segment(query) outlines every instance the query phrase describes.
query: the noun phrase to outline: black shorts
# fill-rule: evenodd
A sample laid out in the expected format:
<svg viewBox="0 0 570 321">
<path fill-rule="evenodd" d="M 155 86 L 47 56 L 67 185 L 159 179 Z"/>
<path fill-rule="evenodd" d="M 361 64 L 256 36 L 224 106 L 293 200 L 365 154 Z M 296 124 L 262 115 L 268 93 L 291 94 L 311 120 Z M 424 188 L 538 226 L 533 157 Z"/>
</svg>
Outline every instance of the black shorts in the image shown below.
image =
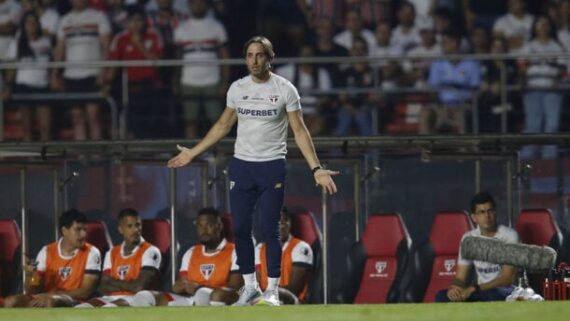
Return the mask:
<svg viewBox="0 0 570 321">
<path fill-rule="evenodd" d="M 49 87 L 36 87 L 25 85 L 19 84 L 15 84 L 12 90 L 12 94 L 22 95 L 26 96 L 32 94 L 46 94 L 50 93 Z M 49 100 L 26 100 L 24 96 L 24 99 L 12 100 L 10 104 L 9 103 L 10 107 L 32 106 L 41 105 L 49 105 L 51 101 Z"/>
<path fill-rule="evenodd" d="M 68 78 L 64 78 L 65 93 L 72 94 L 91 94 L 95 95 L 100 89 L 97 84 L 96 77 L 86 77 L 88 78 L 72 79 Z M 97 102 L 100 101 L 100 98 L 94 98 L 92 99 L 66 99 L 65 101 L 69 106 L 73 107 L 87 103 Z"/>
<path fill-rule="evenodd" d="M 96 82 L 96 77 L 86 77 L 88 78 L 72 79 L 68 78 L 64 78 L 65 92 L 70 93 L 95 93 L 99 91 L 99 87 Z"/>
</svg>

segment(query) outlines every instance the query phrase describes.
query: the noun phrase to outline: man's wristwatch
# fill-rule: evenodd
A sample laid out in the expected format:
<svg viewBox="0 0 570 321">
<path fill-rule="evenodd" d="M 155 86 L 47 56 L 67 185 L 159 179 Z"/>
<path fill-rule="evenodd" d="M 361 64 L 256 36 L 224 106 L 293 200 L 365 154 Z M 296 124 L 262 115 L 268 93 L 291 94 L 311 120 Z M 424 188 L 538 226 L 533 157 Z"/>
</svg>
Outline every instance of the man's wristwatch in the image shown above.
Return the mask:
<svg viewBox="0 0 570 321">
<path fill-rule="evenodd" d="M 319 170 L 323 168 L 321 166 L 317 166 L 313 168 L 312 167 L 312 171 L 311 169 L 313 175 Z"/>
</svg>

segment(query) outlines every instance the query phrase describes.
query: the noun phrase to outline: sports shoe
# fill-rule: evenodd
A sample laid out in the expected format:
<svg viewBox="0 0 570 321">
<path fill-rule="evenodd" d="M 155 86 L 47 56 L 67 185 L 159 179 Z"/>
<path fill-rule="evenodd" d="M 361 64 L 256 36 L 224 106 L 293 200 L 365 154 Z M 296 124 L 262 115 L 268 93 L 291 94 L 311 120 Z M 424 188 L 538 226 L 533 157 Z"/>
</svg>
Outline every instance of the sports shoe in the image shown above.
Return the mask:
<svg viewBox="0 0 570 321">
<path fill-rule="evenodd" d="M 266 290 L 261 296 L 258 301 L 253 304 L 257 305 L 278 306 L 280 305 L 279 294 L 278 289 L 275 289 L 271 290 Z"/>
<path fill-rule="evenodd" d="M 249 289 L 244 286 L 240 289 L 239 293 L 239 297 L 237 301 L 232 305 L 235 306 L 245 306 L 252 305 L 257 299 L 261 297 L 262 293 L 258 286 L 254 287 L 256 288 Z"/>
</svg>

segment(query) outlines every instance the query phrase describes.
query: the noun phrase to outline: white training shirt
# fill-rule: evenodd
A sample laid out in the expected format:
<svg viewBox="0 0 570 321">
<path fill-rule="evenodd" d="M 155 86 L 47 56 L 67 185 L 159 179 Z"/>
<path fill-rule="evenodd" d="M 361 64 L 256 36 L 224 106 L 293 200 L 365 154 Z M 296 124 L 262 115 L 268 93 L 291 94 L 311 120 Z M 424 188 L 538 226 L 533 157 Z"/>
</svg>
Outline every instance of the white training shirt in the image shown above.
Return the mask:
<svg viewBox="0 0 570 321">
<path fill-rule="evenodd" d="M 17 27 L 19 26 L 22 13 L 21 7 L 19 3 L 14 0 L 6 0 L 0 4 L 0 24 L 5 24 L 11 22 Z M 7 51 L 10 43 L 14 38 L 13 36 L 4 35 L 0 35 L 0 61 L 6 58 Z"/>
<path fill-rule="evenodd" d="M 195 250 L 196 246 L 192 246 L 191 248 L 186 251 L 182 259 L 179 271 L 180 273 L 184 273 L 188 272 L 188 269 L 192 255 L 193 251 Z M 203 249 L 203 256 L 214 256 L 218 254 L 228 243 L 226 239 L 224 238 L 217 247 L 215 252 L 209 253 L 205 252 L 205 246 Z M 232 261 L 230 271 L 235 272 L 239 271 L 239 267 L 237 263 L 237 255 L 234 247 L 231 258 Z"/>
<path fill-rule="evenodd" d="M 394 46 L 399 47 L 402 52 L 406 53 L 408 52 L 417 46 L 421 44 L 421 39 L 419 30 L 415 27 L 410 28 L 406 33 L 402 27 L 403 26 L 398 26 L 392 30 L 392 35 L 390 41 L 390 46 Z"/>
<path fill-rule="evenodd" d="M 498 18 L 494 24 L 493 28 L 493 32 L 497 32 L 501 33 L 506 37 L 519 36 L 523 36 L 523 39 L 526 40 L 530 39 L 532 26 L 534 18 L 532 15 L 528 14 L 524 15 L 523 19 L 519 19 L 512 14 L 509 13 Z"/>
<path fill-rule="evenodd" d="M 288 123 L 287 112 L 293 112 L 301 109 L 300 98 L 296 88 L 286 79 L 271 72 L 268 81 L 261 83 L 255 83 L 250 75 L 233 82 L 227 93 L 227 107 L 235 110 L 238 118 L 237 131 L 234 153 L 234 157 L 242 160 L 255 162 L 268 161 L 285 158 L 287 151 L 286 146 Z"/>
<path fill-rule="evenodd" d="M 227 42 L 227 34 L 222 24 L 215 19 L 206 17 L 202 19 L 196 19 L 192 18 L 185 21 L 176 28 L 174 32 L 174 42 L 182 49 L 184 60 L 192 60 L 199 59 L 210 60 L 217 59 L 219 48 Z M 218 84 L 221 78 L 219 65 L 199 63 L 193 64 L 185 65 L 182 72 L 181 81 L 183 85 L 196 86 L 210 86 Z"/>
<path fill-rule="evenodd" d="M 100 252 L 95 246 L 91 246 L 91 248 L 86 262 L 85 271 L 101 271 L 101 259 Z M 47 252 L 47 246 L 43 246 L 36 258 L 37 266 L 37 270 L 41 272 L 46 272 Z M 61 258 L 66 259 L 70 259 L 74 257 L 77 252 L 77 249 L 72 256 L 66 256 L 61 253 L 61 244 L 62 238 L 58 242 L 58 254 Z"/>
<path fill-rule="evenodd" d="M 141 268 L 144 267 L 151 267 L 159 270 L 161 262 L 161 255 L 160 251 L 156 246 L 152 245 L 146 249 L 142 256 Z M 111 271 L 113 266 L 110 249 L 106 254 L 104 260 L 103 271 Z M 125 244 L 124 241 L 121 245 L 121 249 L 120 253 L 121 257 L 126 258 L 134 255 L 139 249 L 141 245 L 137 245 L 133 250 L 131 254 L 126 256 L 124 254 L 124 248 Z M 141 238 L 141 244 L 145 240 Z"/>
<path fill-rule="evenodd" d="M 313 264 L 313 253 L 311 248 L 307 242 L 301 240 L 293 249 L 291 253 L 292 258 L 291 262 L 294 264 L 299 263 L 312 266 Z M 256 247 L 255 252 L 255 264 L 256 266 L 261 264 L 261 248 L 263 243 L 259 243 Z M 291 238 L 291 234 L 287 241 L 283 244 L 282 249 L 283 253 L 288 248 Z"/>
<path fill-rule="evenodd" d="M 348 50 L 351 50 L 353 43 L 353 35 L 349 30 L 345 30 L 334 36 L 333 41 L 334 43 L 339 45 Z M 376 39 L 373 32 L 367 29 L 361 29 L 360 36 L 366 40 L 367 44 L 368 52 L 372 48 L 376 46 Z"/>
<path fill-rule="evenodd" d="M 45 37 L 41 37 L 35 40 L 29 42 L 31 50 L 32 49 L 34 56 L 22 57 L 18 58 L 18 38 L 12 40 L 8 49 L 7 56 L 6 58 L 10 60 L 16 60 L 20 62 L 47 62 L 50 60 L 51 56 L 52 47 L 50 38 Z M 36 88 L 46 88 L 49 84 L 49 73 L 47 68 L 27 68 L 23 67 L 17 69 L 16 73 L 15 84 L 24 85 Z"/>
<path fill-rule="evenodd" d="M 483 284 L 489 282 L 495 279 L 500 275 L 501 269 L 501 265 L 498 264 L 480 261 L 473 261 L 462 258 L 461 253 L 461 248 L 459 249 L 458 264 L 461 265 L 474 265 L 477 276 L 477 284 Z M 511 228 L 501 225 L 500 224 L 494 237 L 492 237 L 507 243 L 519 243 L 519 238 L 517 232 Z M 465 233 L 462 239 L 468 236 L 482 236 L 479 227 L 466 233 Z"/>
<path fill-rule="evenodd" d="M 62 18 L 58 29 L 57 36 L 58 40 L 65 40 L 65 61 L 90 61 L 103 60 L 100 39 L 101 36 L 110 34 L 111 30 L 109 22 L 104 13 L 91 9 L 86 9 L 80 12 L 71 11 Z M 98 76 L 99 68 L 70 67 L 65 69 L 64 74 L 64 78 L 75 79 L 79 79 Z"/>
</svg>

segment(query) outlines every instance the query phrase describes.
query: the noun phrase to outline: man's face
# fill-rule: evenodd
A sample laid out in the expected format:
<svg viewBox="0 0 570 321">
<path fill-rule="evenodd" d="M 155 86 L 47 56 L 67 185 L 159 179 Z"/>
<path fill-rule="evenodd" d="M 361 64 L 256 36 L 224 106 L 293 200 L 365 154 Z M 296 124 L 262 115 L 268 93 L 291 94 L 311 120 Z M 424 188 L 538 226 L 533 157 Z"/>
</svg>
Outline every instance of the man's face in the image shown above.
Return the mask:
<svg viewBox="0 0 570 321">
<path fill-rule="evenodd" d="M 483 230 L 495 230 L 497 226 L 495 209 L 491 202 L 486 202 L 488 203 L 476 204 L 475 209 L 473 213 L 471 213 L 471 217 L 476 224 Z"/>
<path fill-rule="evenodd" d="M 196 18 L 202 18 L 206 15 L 208 8 L 208 6 L 205 0 L 188 0 L 188 4 L 193 16 Z"/>
<path fill-rule="evenodd" d="M 86 228 L 84 223 L 76 222 L 74 221 L 72 225 L 68 228 L 64 226 L 61 230 L 62 236 L 65 241 L 76 249 L 81 248 L 85 243 L 87 234 L 86 232 Z"/>
<path fill-rule="evenodd" d="M 412 25 L 415 19 L 415 14 L 414 10 L 411 6 L 407 5 L 405 5 L 399 10 L 398 15 L 398 19 L 401 24 L 405 26 L 409 26 Z"/>
<path fill-rule="evenodd" d="M 456 39 L 448 36 L 444 36 L 442 39 L 442 49 L 445 55 L 446 54 L 453 54 L 457 53 L 458 49 L 458 44 Z"/>
<path fill-rule="evenodd" d="M 379 45 L 387 46 L 389 44 L 391 36 L 391 30 L 389 25 L 387 24 L 379 24 L 376 29 L 375 32 L 375 36 L 377 41 Z"/>
<path fill-rule="evenodd" d="M 124 242 L 130 244 L 136 244 L 140 243 L 141 239 L 142 229 L 142 224 L 141 219 L 137 216 L 125 216 L 120 220 L 118 228 L 119 232 L 123 238 Z"/>
<path fill-rule="evenodd" d="M 199 215 L 196 220 L 196 224 L 198 240 L 201 244 L 208 246 L 215 247 L 220 242 L 221 238 L 222 224 L 216 216 L 212 215 L 205 214 L 203 215 Z"/>
<path fill-rule="evenodd" d="M 362 24 L 358 15 L 359 14 L 353 11 L 351 11 L 347 13 L 346 20 L 346 29 L 353 33 L 358 33 L 360 32 L 362 28 Z"/>
<path fill-rule="evenodd" d="M 129 31 L 137 33 L 143 30 L 145 21 L 144 20 L 141 14 L 135 14 L 129 18 L 127 26 L 129 30 Z"/>
<path fill-rule="evenodd" d="M 279 223 L 279 227 L 280 237 L 282 241 L 283 242 L 287 240 L 289 238 L 291 225 L 291 221 L 289 216 L 281 213 L 281 217 Z"/>
<path fill-rule="evenodd" d="M 508 4 L 509 12 L 514 13 L 512 14 L 516 13 L 518 14 L 523 12 L 524 8 L 524 4 L 523 4 L 522 0 L 510 0 Z"/>
<path fill-rule="evenodd" d="M 269 58 L 265 52 L 262 44 L 256 42 L 252 42 L 248 47 L 246 53 L 246 63 L 249 73 L 256 78 L 260 78 L 264 75 L 269 72 Z"/>
<path fill-rule="evenodd" d="M 364 42 L 360 40 L 358 40 L 353 42 L 353 45 L 350 51 L 350 55 L 353 56 L 359 57 L 360 56 L 366 56 L 367 54 L 367 44 Z"/>
<path fill-rule="evenodd" d="M 87 8 L 88 2 L 88 0 L 71 0 L 71 4 L 73 9 L 79 9 L 79 10 Z"/>
<path fill-rule="evenodd" d="M 316 32 L 319 38 L 329 39 L 331 37 L 333 29 L 331 20 L 326 19 L 322 19 L 318 22 Z"/>
<path fill-rule="evenodd" d="M 173 4 L 172 0 L 157 0 L 157 7 L 161 10 L 168 10 L 172 8 L 172 4 Z"/>
</svg>

